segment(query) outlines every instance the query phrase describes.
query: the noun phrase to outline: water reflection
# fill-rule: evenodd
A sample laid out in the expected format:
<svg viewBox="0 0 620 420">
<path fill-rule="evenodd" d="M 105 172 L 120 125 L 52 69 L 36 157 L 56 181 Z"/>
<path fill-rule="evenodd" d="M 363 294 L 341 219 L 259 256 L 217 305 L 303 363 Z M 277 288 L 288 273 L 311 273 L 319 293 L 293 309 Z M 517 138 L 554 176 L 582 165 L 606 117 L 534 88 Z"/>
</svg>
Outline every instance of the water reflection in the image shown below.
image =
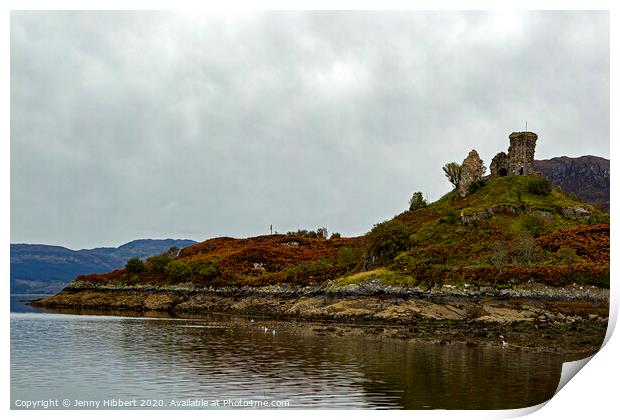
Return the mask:
<svg viewBox="0 0 620 420">
<path fill-rule="evenodd" d="M 422 345 L 393 341 L 381 341 L 362 336 L 321 336 L 271 322 L 277 333 L 265 333 L 260 320 L 253 324 L 228 317 L 216 317 L 210 320 L 69 315 L 38 313 L 11 314 L 11 399 L 71 398 L 76 399 L 136 398 L 141 399 L 265 399 L 288 400 L 293 408 L 500 408 L 514 408 L 535 405 L 551 397 L 558 383 L 561 369 L 561 358 L 553 355 L 451 345 Z"/>
</svg>

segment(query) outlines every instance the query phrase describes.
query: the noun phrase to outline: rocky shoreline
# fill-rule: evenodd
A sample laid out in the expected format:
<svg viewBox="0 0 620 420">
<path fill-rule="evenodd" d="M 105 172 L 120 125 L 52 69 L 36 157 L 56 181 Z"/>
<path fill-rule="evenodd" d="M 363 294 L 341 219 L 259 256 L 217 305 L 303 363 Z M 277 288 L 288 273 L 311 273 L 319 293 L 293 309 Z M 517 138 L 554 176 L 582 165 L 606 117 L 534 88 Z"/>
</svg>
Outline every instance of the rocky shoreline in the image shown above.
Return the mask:
<svg viewBox="0 0 620 420">
<path fill-rule="evenodd" d="M 486 290 L 470 290 L 466 288 L 438 288 L 430 292 L 368 284 L 343 286 L 338 289 L 318 288 L 298 288 L 281 285 L 275 287 L 202 289 L 187 287 L 111 287 L 101 288 L 67 287 L 57 295 L 33 301 L 32 306 L 78 311 L 91 310 L 106 311 L 129 310 L 145 314 L 151 311 L 179 316 L 198 316 L 202 314 L 229 314 L 267 319 L 311 329 L 315 334 L 363 334 L 385 339 L 403 339 L 412 341 L 507 347 L 521 349 L 562 353 L 575 358 L 594 353 L 600 348 L 606 332 L 609 303 L 609 290 L 591 287 L 552 288 L 532 285 L 524 289 Z"/>
</svg>

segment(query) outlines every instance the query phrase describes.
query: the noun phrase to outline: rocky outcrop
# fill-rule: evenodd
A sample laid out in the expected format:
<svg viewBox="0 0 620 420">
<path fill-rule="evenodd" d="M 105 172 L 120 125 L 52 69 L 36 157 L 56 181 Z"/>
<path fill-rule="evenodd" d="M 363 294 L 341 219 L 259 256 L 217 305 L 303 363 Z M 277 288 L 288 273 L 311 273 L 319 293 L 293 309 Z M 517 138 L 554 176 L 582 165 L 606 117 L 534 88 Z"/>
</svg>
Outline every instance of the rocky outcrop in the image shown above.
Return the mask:
<svg viewBox="0 0 620 420">
<path fill-rule="evenodd" d="M 534 163 L 535 170 L 550 180 L 553 186 L 560 188 L 563 192 L 575 194 L 581 200 L 589 204 L 597 206 L 601 206 L 604 210 L 609 211 L 610 201 L 610 160 L 595 156 L 584 156 L 577 158 L 572 158 L 564 156 L 545 160 L 536 160 Z"/>
<path fill-rule="evenodd" d="M 375 285 L 369 288 L 357 284 L 358 290 L 347 285 L 341 288 L 333 285 L 331 293 L 317 293 L 313 291 L 292 289 L 279 291 L 275 289 L 241 288 L 222 290 L 151 290 L 124 288 L 120 289 L 66 289 L 57 295 L 33 302 L 34 306 L 55 308 L 110 309 L 118 310 L 159 311 L 174 313 L 209 313 L 218 312 L 286 318 L 365 321 L 378 320 L 389 322 L 410 322 L 416 319 L 451 320 L 471 320 L 502 322 L 533 320 L 540 316 L 551 318 L 547 313 L 553 313 L 553 318 L 577 316 L 607 316 L 608 290 L 590 286 L 586 288 L 577 285 L 561 288 L 555 288 L 532 284 L 526 288 L 497 290 L 492 288 L 475 289 L 466 284 L 460 287 L 447 285 L 435 288 L 432 294 L 413 288 Z M 591 302 L 587 305 L 576 304 L 577 310 L 570 309 L 570 305 L 556 303 L 561 302 Z M 525 310 L 522 302 L 532 301 Z"/>
<path fill-rule="evenodd" d="M 469 212 L 467 213 L 463 211 L 461 213 L 461 220 L 464 225 L 469 225 L 482 220 L 487 219 L 496 215 L 503 214 L 514 215 L 520 212 L 519 208 L 509 205 L 496 205 L 480 211 Z"/>
<path fill-rule="evenodd" d="M 464 160 L 461 166 L 461 175 L 458 190 L 459 188 L 459 194 L 463 197 L 468 194 L 470 186 L 475 183 L 481 181 L 486 169 L 481 158 L 479 156 L 476 150 L 471 150 L 468 155 Z"/>
<path fill-rule="evenodd" d="M 487 219 L 500 214 L 514 215 L 524 213 L 532 215 L 547 220 L 552 220 L 554 217 L 554 213 L 550 211 L 535 209 L 524 209 L 509 205 L 497 205 L 478 211 L 467 212 L 463 211 L 460 214 L 462 225 L 470 225 L 482 220 Z M 569 219 L 587 219 L 593 214 L 588 210 L 581 207 L 559 207 L 554 211 Z"/>
<path fill-rule="evenodd" d="M 92 290 L 67 289 L 57 295 L 33 304 L 53 308 L 59 312 L 91 314 L 126 314 L 130 315 L 195 317 L 203 314 L 224 313 L 242 315 L 237 317 L 227 317 L 225 321 L 268 330 L 274 335 L 292 331 L 296 333 L 312 331 L 318 335 L 354 336 L 359 335 L 424 343 L 459 343 L 471 346 L 496 346 L 575 355 L 575 359 L 582 358 L 598 350 L 604 338 L 608 321 L 609 290 L 576 286 L 558 289 L 535 284 L 526 289 L 478 292 L 453 286 L 437 288 L 436 293 L 417 296 L 386 294 L 359 295 L 302 293 L 293 295 L 288 292 L 252 293 L 247 289 L 220 293 L 202 291 Z"/>
<path fill-rule="evenodd" d="M 590 216 L 591 212 L 588 210 L 581 207 L 562 207 L 561 206 L 560 211 L 564 217 L 572 219 L 582 218 L 586 218 Z"/>
<path fill-rule="evenodd" d="M 438 285 L 430 289 L 416 286 L 385 284 L 376 277 L 354 284 L 333 280 L 306 286 L 282 283 L 265 286 L 197 286 L 190 283 L 170 285 L 143 284 L 130 286 L 110 285 L 96 287 L 75 281 L 57 295 L 31 302 L 33 306 L 49 308 L 59 312 L 86 314 L 130 314 L 134 316 L 173 316 L 194 318 L 217 313 L 243 316 L 230 318 L 262 328 L 266 325 L 275 332 L 274 325 L 277 321 L 279 335 L 283 324 L 296 328 L 313 328 L 321 335 L 332 334 L 342 335 L 352 331 L 366 336 L 378 334 L 383 338 L 404 339 L 418 342 L 465 343 L 469 345 L 505 346 L 504 341 L 496 338 L 500 335 L 509 341 L 511 348 L 525 347 L 542 351 L 583 353 L 596 351 L 603 339 L 608 319 L 609 289 L 574 284 L 562 287 L 554 287 L 532 281 L 507 288 L 498 288 L 465 283 Z"/>
</svg>

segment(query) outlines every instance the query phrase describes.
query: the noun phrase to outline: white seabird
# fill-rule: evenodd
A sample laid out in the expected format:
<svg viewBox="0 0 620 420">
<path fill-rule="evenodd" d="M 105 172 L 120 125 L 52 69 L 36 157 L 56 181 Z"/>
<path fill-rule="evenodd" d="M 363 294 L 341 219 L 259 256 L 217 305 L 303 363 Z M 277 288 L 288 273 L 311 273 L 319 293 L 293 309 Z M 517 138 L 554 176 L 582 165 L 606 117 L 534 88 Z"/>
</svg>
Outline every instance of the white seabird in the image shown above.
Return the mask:
<svg viewBox="0 0 620 420">
<path fill-rule="evenodd" d="M 499 337 L 502 341 L 502 347 L 508 347 L 508 342 L 504 340 L 504 336 L 502 335 L 499 336 Z"/>
</svg>

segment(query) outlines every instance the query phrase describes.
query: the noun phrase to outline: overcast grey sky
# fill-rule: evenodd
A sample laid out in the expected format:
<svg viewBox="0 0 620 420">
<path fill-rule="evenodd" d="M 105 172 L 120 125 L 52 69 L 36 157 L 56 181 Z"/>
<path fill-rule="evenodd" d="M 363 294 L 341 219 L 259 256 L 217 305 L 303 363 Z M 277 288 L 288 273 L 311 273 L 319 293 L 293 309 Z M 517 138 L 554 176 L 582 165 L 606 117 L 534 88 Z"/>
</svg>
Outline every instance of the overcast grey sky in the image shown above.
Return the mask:
<svg viewBox="0 0 620 420">
<path fill-rule="evenodd" d="M 476 148 L 487 166 L 495 153 L 507 150 L 509 132 L 529 128 L 539 134 L 537 158 L 593 154 L 609 158 L 609 21 L 608 12 L 561 12 L 499 13 L 449 12 L 288 12 L 205 15 L 141 12 L 12 12 L 11 23 L 11 242 L 61 244 L 75 249 L 118 244 L 137 238 L 187 238 L 201 240 L 220 235 L 242 237 L 267 233 L 271 223 L 278 232 L 323 226 L 346 235 L 364 234 L 375 224 L 404 210 L 413 191 L 421 190 L 433 201 L 451 189 L 440 168 L 446 161 L 462 161 L 470 149 Z"/>
</svg>

